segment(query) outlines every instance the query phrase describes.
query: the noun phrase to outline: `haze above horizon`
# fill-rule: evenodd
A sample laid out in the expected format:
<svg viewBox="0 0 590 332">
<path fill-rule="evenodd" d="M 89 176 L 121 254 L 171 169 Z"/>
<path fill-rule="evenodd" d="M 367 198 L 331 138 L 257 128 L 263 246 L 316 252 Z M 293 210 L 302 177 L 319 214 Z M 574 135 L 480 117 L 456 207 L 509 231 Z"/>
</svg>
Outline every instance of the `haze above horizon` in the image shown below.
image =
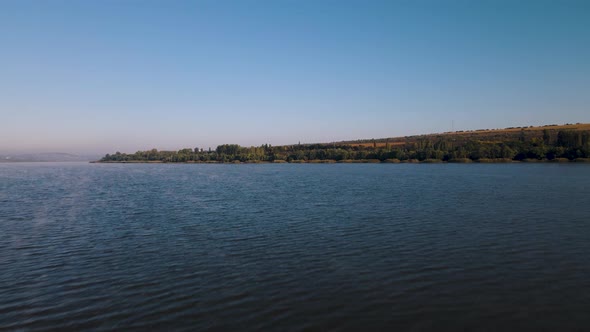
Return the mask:
<svg viewBox="0 0 590 332">
<path fill-rule="evenodd" d="M 226 143 L 245 145 L 307 143 L 410 135 L 444 131 L 590 121 L 590 2 L 586 1 L 397 1 L 110 1 L 90 2 L 50 1 L 0 1 L 0 152 L 35 152 L 108 153 L 152 149 L 207 148 Z"/>
</svg>

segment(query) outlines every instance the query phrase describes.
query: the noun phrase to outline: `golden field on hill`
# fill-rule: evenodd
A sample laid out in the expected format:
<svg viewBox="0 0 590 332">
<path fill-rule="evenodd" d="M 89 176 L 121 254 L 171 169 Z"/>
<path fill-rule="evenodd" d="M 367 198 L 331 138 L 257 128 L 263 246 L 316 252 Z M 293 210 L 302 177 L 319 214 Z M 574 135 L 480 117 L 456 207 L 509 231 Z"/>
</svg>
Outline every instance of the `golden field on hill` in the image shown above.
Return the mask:
<svg viewBox="0 0 590 332">
<path fill-rule="evenodd" d="M 516 137 L 524 134 L 527 138 L 538 137 L 542 136 L 544 130 L 554 133 L 565 130 L 581 131 L 586 130 L 590 130 L 590 123 L 579 123 L 575 124 L 553 125 L 521 127 L 512 127 L 501 129 L 484 129 L 438 133 L 398 137 L 371 139 L 366 139 L 354 141 L 346 141 L 336 143 L 362 147 L 372 147 L 370 146 L 381 147 L 389 146 L 391 147 L 402 146 L 408 143 L 425 139 L 436 139 L 450 136 L 460 141 L 468 139 L 473 140 L 478 140 L 484 142 L 497 142 Z"/>
</svg>

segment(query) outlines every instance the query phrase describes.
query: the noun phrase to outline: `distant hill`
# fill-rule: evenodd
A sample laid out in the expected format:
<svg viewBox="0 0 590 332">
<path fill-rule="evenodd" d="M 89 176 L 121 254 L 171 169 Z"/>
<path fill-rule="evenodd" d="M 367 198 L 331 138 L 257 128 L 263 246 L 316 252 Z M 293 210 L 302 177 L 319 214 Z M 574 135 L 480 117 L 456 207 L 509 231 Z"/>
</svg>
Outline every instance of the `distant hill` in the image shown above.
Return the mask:
<svg viewBox="0 0 590 332">
<path fill-rule="evenodd" d="M 451 139 L 456 142 L 476 141 L 483 142 L 496 143 L 521 139 L 521 137 L 527 140 L 535 138 L 542 138 L 544 131 L 552 135 L 556 135 L 558 131 L 590 131 L 590 123 L 577 123 L 575 124 L 567 124 L 559 125 L 555 124 L 540 126 L 509 127 L 502 129 L 483 129 L 425 134 L 418 135 L 371 139 L 364 139 L 336 142 L 337 145 L 343 144 L 347 145 L 363 147 L 384 147 L 387 145 L 391 147 L 400 146 L 404 146 L 409 143 L 414 143 L 426 139 L 430 140 L 445 139 Z"/>
<path fill-rule="evenodd" d="M 96 160 L 99 157 L 95 155 L 77 155 L 66 153 L 30 153 L 28 154 L 6 154 L 0 155 L 0 162 L 67 162 L 79 162 Z"/>
<path fill-rule="evenodd" d="M 590 124 L 579 124 L 574 124 L 521 127 L 487 130 L 459 131 L 433 134 L 376 139 L 310 144 L 303 144 L 276 146 L 265 144 L 259 147 L 242 147 L 236 144 L 225 144 L 218 146 L 214 151 L 188 148 L 177 151 L 159 151 L 155 149 L 128 154 L 117 152 L 113 155 L 107 154 L 99 162 L 165 162 L 212 163 L 277 162 L 460 162 L 567 161 L 590 162 Z"/>
</svg>

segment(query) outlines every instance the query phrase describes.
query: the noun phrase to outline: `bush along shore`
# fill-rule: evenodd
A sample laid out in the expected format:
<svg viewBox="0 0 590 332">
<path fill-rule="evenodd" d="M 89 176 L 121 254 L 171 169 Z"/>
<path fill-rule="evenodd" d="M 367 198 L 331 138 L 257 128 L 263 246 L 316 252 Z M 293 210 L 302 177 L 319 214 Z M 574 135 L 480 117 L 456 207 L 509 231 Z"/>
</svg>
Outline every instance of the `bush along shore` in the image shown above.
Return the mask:
<svg viewBox="0 0 590 332">
<path fill-rule="evenodd" d="M 450 134 L 415 136 L 406 138 L 403 142 L 377 144 L 375 140 L 373 144 L 356 145 L 347 143 L 313 144 L 301 144 L 278 146 L 266 144 L 256 147 L 244 147 L 234 144 L 219 145 L 216 149 L 187 148 L 176 151 L 159 151 L 155 149 L 130 153 L 120 153 L 108 154 L 98 161 L 106 163 L 112 162 L 119 163 L 420 163 L 438 163 L 443 162 L 466 163 L 478 162 L 482 163 L 503 162 L 538 162 L 542 161 L 561 162 L 590 162 L 590 131 L 577 130 L 542 130 L 536 135 L 520 132 L 489 140 L 470 138 Z"/>
</svg>

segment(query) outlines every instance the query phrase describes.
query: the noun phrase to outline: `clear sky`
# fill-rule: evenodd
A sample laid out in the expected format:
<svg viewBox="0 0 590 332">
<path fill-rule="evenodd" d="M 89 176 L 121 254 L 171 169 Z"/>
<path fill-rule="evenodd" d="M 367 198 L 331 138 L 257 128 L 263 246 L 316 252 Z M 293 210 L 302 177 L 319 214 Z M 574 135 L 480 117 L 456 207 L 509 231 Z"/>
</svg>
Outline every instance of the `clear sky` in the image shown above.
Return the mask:
<svg viewBox="0 0 590 332">
<path fill-rule="evenodd" d="M 175 149 L 233 143 L 247 146 L 268 143 L 273 145 L 385 137 L 445 131 L 456 130 L 590 121 L 590 1 L 499 0 L 433 1 L 258 0 L 170 1 L 52 1 L 0 0 L 0 152 L 45 151 L 105 153 L 114 151 L 129 152 L 147 148 Z"/>
</svg>

